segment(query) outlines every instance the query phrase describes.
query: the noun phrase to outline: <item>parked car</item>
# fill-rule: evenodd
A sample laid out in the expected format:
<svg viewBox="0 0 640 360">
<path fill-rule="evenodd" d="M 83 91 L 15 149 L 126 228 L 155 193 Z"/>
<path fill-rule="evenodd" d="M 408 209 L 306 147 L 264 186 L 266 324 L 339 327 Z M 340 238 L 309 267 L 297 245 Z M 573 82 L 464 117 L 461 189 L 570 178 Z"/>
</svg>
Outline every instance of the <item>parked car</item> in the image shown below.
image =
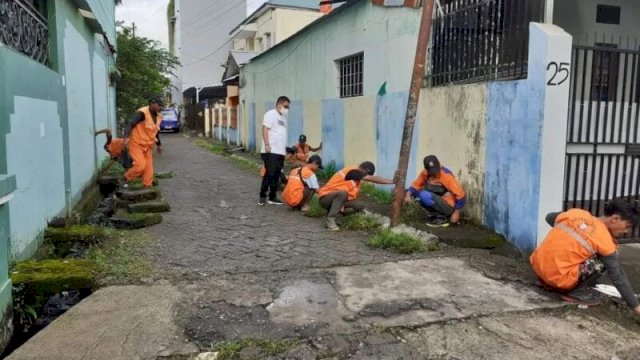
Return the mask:
<svg viewBox="0 0 640 360">
<path fill-rule="evenodd" d="M 180 132 L 180 120 L 178 114 L 176 110 L 171 108 L 166 109 L 162 110 L 161 114 L 163 118 L 160 125 L 160 131 L 167 131 Z"/>
</svg>

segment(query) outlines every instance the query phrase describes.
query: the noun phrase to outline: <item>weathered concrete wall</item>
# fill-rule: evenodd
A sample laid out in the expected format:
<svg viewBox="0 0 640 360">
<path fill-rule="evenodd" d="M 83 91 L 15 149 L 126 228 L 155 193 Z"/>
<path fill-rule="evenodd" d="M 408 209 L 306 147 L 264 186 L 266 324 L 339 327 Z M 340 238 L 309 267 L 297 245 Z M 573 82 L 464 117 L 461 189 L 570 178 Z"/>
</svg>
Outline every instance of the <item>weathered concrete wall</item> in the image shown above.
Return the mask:
<svg viewBox="0 0 640 360">
<path fill-rule="evenodd" d="M 424 89 L 420 99 L 419 110 L 421 121 L 418 154 L 436 154 L 444 165 L 448 167 L 454 172 L 466 191 L 468 200 L 465 210 L 466 214 L 472 218 L 478 220 L 482 219 L 484 198 L 485 151 L 486 147 L 487 87 L 486 83 L 457 86 L 450 86 Z M 416 167 L 422 167 L 422 158 L 419 158 Z"/>
</svg>

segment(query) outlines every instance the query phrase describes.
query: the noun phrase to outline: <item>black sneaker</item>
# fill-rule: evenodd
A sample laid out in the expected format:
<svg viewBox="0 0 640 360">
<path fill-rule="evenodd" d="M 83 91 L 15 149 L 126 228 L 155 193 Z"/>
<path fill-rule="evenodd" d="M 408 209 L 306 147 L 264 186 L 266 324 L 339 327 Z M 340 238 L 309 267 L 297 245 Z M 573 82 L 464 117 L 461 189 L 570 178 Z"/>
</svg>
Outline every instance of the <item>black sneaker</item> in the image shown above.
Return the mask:
<svg viewBox="0 0 640 360">
<path fill-rule="evenodd" d="M 437 227 L 449 227 L 449 223 L 447 219 L 445 217 L 439 216 L 435 216 L 437 217 L 430 218 L 427 220 L 426 225 L 430 227 L 436 228 Z"/>
<path fill-rule="evenodd" d="M 587 287 L 583 287 L 572 291 L 566 294 L 562 294 L 561 297 L 563 301 L 570 303 L 588 306 L 591 307 L 600 305 L 603 299 L 600 293 Z"/>
<path fill-rule="evenodd" d="M 259 200 L 258 205 L 260 206 L 264 206 L 266 203 L 266 198 L 264 197 L 260 197 Z"/>
<path fill-rule="evenodd" d="M 280 200 L 278 198 L 268 199 L 267 203 L 271 205 L 283 205 L 284 203 Z"/>
</svg>

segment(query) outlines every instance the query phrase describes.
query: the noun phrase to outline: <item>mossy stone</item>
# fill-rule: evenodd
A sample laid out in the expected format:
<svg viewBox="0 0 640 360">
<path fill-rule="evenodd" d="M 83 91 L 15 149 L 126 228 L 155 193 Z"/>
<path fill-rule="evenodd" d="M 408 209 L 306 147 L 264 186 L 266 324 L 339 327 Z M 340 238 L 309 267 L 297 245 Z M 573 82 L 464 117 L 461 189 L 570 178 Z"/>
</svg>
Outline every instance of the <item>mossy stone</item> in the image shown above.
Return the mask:
<svg viewBox="0 0 640 360">
<path fill-rule="evenodd" d="M 117 192 L 117 196 L 121 199 L 127 201 L 139 202 L 153 200 L 157 199 L 160 195 L 160 191 L 156 188 L 149 189 L 132 190 L 124 189 Z"/>
<path fill-rule="evenodd" d="M 166 212 L 170 211 L 170 207 L 168 203 L 164 201 L 151 201 L 145 202 L 137 203 L 129 205 L 129 209 L 128 209 L 130 213 L 157 213 Z"/>
<path fill-rule="evenodd" d="M 73 246 L 74 244 L 78 243 L 88 245 L 96 245 L 106 240 L 109 236 L 105 228 L 88 225 L 74 225 L 62 228 L 48 228 L 45 233 L 45 237 L 46 243 L 50 244 L 54 247 L 56 256 L 65 256 Z"/>
<path fill-rule="evenodd" d="M 89 260 L 70 259 L 64 260 L 25 261 L 17 263 L 12 272 L 11 276 L 14 286 L 20 286 L 31 291 L 37 296 L 50 296 L 66 290 L 75 289 L 91 289 L 95 282 L 96 276 L 98 271 L 95 263 Z"/>
<path fill-rule="evenodd" d="M 162 215 L 158 213 L 130 213 L 123 211 L 119 211 L 109 220 L 112 226 L 119 229 L 137 229 L 147 227 L 158 224 L 162 222 Z"/>
</svg>

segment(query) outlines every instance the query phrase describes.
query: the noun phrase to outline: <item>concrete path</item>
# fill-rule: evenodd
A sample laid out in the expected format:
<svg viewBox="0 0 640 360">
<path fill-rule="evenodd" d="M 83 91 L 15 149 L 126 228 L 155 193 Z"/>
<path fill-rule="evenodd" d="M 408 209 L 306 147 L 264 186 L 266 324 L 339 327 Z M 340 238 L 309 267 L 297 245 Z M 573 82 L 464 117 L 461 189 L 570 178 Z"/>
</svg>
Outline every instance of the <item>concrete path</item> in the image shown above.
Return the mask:
<svg viewBox="0 0 640 360">
<path fill-rule="evenodd" d="M 482 250 L 452 249 L 415 256 L 403 256 L 367 248 L 365 233 L 324 231 L 322 220 L 306 218 L 282 207 L 256 207 L 259 178 L 230 160 L 195 147 L 181 135 L 164 137 L 166 153 L 155 161 L 159 171 L 173 171 L 177 175 L 160 183 L 172 210 L 161 224 L 148 230 L 156 239 L 148 251 L 158 270 L 153 286 L 110 287 L 99 291 L 64 315 L 15 353 L 10 359 L 189 359 L 185 354 L 209 350 L 212 344 L 251 338 L 299 340 L 299 344 L 282 355 L 269 355 L 254 347 L 243 350 L 243 358 L 274 359 L 557 359 L 636 359 L 640 351 L 640 326 L 625 308 L 612 305 L 586 310 L 566 306 L 539 290 L 526 265 Z"/>
</svg>

